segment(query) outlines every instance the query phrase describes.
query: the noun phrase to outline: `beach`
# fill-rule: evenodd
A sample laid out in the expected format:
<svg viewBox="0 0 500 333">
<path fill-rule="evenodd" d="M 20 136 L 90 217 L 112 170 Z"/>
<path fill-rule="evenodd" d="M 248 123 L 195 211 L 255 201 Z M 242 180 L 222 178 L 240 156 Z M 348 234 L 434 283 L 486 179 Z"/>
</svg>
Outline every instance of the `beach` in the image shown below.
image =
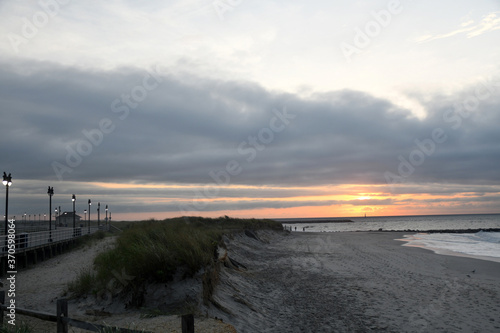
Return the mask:
<svg viewBox="0 0 500 333">
<path fill-rule="evenodd" d="M 226 240 L 229 256 L 238 266 L 222 268 L 220 282 L 216 290 L 215 300 L 218 306 L 210 309 L 211 313 L 234 325 L 238 332 L 467 332 L 500 332 L 500 263 L 462 257 L 440 255 L 424 249 L 401 246 L 404 242 L 394 240 L 403 238 L 405 232 L 284 233 L 256 232 L 258 239 L 242 234 Z"/>
<path fill-rule="evenodd" d="M 221 266 L 219 280 L 210 306 L 202 306 L 195 322 L 196 332 L 234 332 L 233 327 L 240 333 L 253 332 L 500 332 L 500 263 L 463 257 L 440 255 L 425 249 L 401 246 L 405 232 L 359 232 L 317 233 L 258 231 L 238 234 L 224 238 L 225 249 L 220 247 Z M 88 246 L 47 260 L 30 269 L 18 272 L 17 303 L 20 307 L 54 313 L 56 299 L 64 296 L 65 284 L 74 278 L 81 268 L 91 265 L 95 254 L 113 245 L 113 238 L 108 238 Z M 141 318 L 141 310 L 122 310 L 103 307 L 95 301 L 95 297 L 69 301 L 69 316 L 91 322 L 112 324 L 122 327 L 149 330 L 155 332 L 180 332 L 180 318 L 176 316 L 160 316 L 153 318 Z M 19 315 L 18 322 L 27 321 L 35 327 L 37 332 L 54 331 L 56 325 Z M 70 329 L 71 332 L 84 332 L 77 329 Z"/>
</svg>

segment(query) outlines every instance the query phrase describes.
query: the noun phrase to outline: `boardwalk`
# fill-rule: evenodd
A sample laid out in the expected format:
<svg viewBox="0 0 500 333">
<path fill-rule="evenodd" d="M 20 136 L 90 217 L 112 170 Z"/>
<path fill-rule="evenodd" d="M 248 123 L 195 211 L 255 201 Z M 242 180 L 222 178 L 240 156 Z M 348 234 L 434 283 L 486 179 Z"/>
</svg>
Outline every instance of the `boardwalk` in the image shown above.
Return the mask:
<svg viewBox="0 0 500 333">
<path fill-rule="evenodd" d="M 97 227 L 72 228 L 66 227 L 60 227 L 56 230 L 33 232 L 29 233 L 23 232 L 16 233 L 15 238 L 15 252 L 11 250 L 8 252 L 6 246 L 7 237 L 4 235 L 0 235 L 0 257 L 1 261 L 0 265 L 2 277 L 7 271 L 7 259 L 15 258 L 16 262 L 15 266 L 10 266 L 8 270 L 15 270 L 26 267 L 30 264 L 36 264 L 38 260 L 45 260 L 46 257 L 50 258 L 55 254 L 60 253 L 71 246 L 75 240 L 83 236 L 94 233 L 101 229 Z"/>
</svg>

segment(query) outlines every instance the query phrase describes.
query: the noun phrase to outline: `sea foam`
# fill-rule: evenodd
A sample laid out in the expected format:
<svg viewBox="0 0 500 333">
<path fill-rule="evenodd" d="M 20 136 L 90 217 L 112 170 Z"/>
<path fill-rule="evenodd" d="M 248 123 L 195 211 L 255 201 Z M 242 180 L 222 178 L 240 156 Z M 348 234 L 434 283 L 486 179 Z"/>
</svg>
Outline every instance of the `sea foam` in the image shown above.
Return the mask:
<svg viewBox="0 0 500 333">
<path fill-rule="evenodd" d="M 404 246 L 410 246 L 426 248 L 434 251 L 439 254 L 466 255 L 500 262 L 500 232 L 478 232 L 476 233 L 438 233 L 406 235 L 404 241 L 408 242 Z"/>
</svg>

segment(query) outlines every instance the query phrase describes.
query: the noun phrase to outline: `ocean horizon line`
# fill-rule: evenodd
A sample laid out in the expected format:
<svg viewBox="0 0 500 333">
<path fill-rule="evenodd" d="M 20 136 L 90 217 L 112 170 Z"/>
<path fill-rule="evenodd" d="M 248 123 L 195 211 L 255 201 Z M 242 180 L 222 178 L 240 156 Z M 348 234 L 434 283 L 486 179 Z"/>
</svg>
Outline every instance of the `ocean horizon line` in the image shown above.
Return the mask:
<svg viewBox="0 0 500 333">
<path fill-rule="evenodd" d="M 500 211 L 499 213 L 477 213 L 463 214 L 465 213 L 457 214 L 432 214 L 410 215 L 377 215 L 355 216 L 349 216 L 327 217 L 307 217 L 273 218 L 267 218 L 278 221 L 289 220 L 302 220 L 306 219 L 310 220 L 314 220 L 333 219 L 331 220 L 348 219 L 371 218 L 387 218 L 410 217 L 436 217 L 441 216 L 439 217 L 456 216 L 475 216 L 496 215 L 500 215 Z"/>
</svg>

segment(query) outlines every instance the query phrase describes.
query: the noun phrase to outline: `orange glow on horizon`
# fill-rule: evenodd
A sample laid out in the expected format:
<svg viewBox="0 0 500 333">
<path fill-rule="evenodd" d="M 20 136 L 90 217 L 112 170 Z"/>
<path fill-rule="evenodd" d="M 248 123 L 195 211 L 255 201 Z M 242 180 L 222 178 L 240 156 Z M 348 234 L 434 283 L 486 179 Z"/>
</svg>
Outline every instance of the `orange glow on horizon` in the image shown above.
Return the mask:
<svg viewBox="0 0 500 333">
<path fill-rule="evenodd" d="M 149 204 L 161 208 L 154 212 L 121 213 L 113 210 L 113 220 L 141 220 L 154 218 L 159 220 L 183 215 L 213 217 L 228 216 L 246 218 L 360 217 L 365 216 L 389 216 L 473 213 L 488 213 L 496 211 L 485 203 L 484 197 L 490 196 L 498 196 L 500 192 L 478 193 L 471 191 L 460 192 L 460 187 L 451 185 L 448 193 L 436 184 L 418 185 L 404 184 L 393 189 L 384 184 L 367 185 L 359 184 L 351 184 L 304 187 L 236 185 L 218 186 L 214 184 L 203 185 L 197 184 L 154 184 L 112 183 L 96 182 L 91 185 L 110 190 L 116 190 L 116 194 L 109 194 L 120 206 L 144 204 L 145 208 Z M 475 197 L 481 197 L 474 205 L 464 206 L 464 197 L 473 203 Z M 210 203 L 224 208 L 227 202 L 227 210 L 210 210 Z M 160 211 L 163 204 L 171 210 L 180 207 L 177 211 Z M 123 189 L 137 189 L 142 191 L 131 191 L 124 193 Z M 255 209 L 244 208 L 256 205 Z M 161 194 L 161 189 L 165 189 L 165 195 Z M 176 189 L 183 194 L 177 196 Z M 196 207 L 202 207 L 206 209 L 196 210 Z M 281 201 L 284 205 L 279 209 Z M 263 208 L 258 208 L 261 202 Z M 241 192 L 241 196 L 234 195 Z M 214 192 L 214 187 L 219 189 Z M 220 195 L 208 195 L 215 193 Z"/>
</svg>

